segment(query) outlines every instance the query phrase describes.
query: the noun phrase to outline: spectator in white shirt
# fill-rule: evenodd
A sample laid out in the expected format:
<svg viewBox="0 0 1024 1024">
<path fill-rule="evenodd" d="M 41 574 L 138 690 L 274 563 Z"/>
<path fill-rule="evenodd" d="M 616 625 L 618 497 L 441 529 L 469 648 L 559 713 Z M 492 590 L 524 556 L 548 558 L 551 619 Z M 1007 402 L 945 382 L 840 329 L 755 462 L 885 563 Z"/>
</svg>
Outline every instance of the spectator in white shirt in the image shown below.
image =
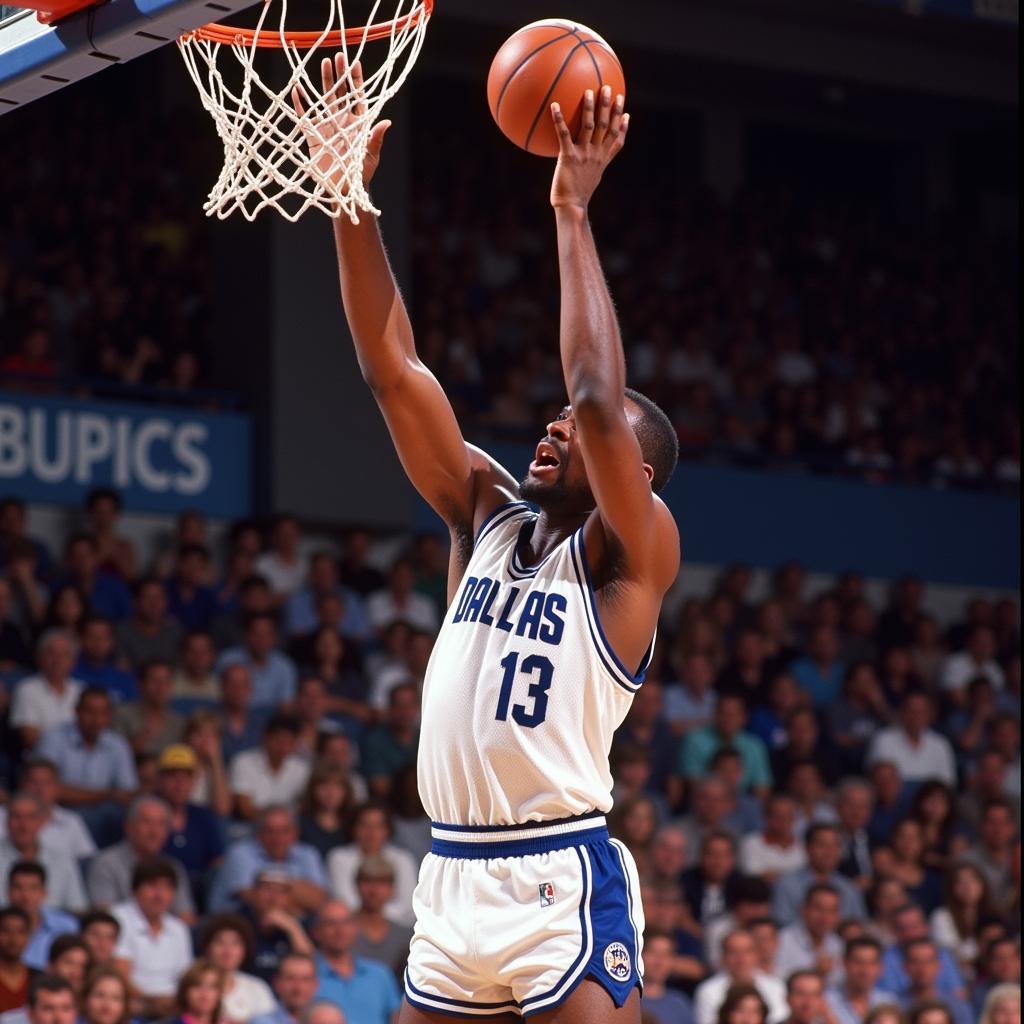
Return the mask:
<svg viewBox="0 0 1024 1024">
<path fill-rule="evenodd" d="M 842 941 L 836 932 L 840 919 L 840 896 L 835 888 L 826 884 L 815 884 L 806 893 L 800 920 L 781 929 L 776 960 L 777 970 L 781 976 L 788 977 L 796 971 L 812 971 L 829 984 L 835 985 L 842 977 Z"/>
<path fill-rule="evenodd" d="M 265 981 L 241 970 L 242 964 L 252 960 L 255 952 L 255 935 L 249 922 L 238 914 L 226 913 L 210 918 L 203 929 L 199 944 L 201 953 L 224 973 L 224 992 L 221 1006 L 224 1020 L 237 1024 L 247 1024 L 253 1017 L 272 1012 L 276 1006 L 273 993 Z"/>
<path fill-rule="evenodd" d="M 38 674 L 22 680 L 14 690 L 10 712 L 10 726 L 17 730 L 24 748 L 31 749 L 36 745 L 42 733 L 51 728 L 73 721 L 82 684 L 70 675 L 78 654 L 77 642 L 71 633 L 62 629 L 51 629 L 43 633 L 37 645 Z"/>
<path fill-rule="evenodd" d="M 133 1015 L 151 1019 L 171 1016 L 175 1008 L 175 996 L 178 980 L 192 962 L 192 945 L 188 926 L 168 912 L 175 898 L 177 875 L 170 862 L 162 859 L 137 864 L 132 875 L 132 898 L 111 908 L 121 927 L 114 962 L 129 979 L 134 992 Z"/>
<path fill-rule="evenodd" d="M 769 1011 L 768 1024 L 779 1024 L 786 1019 L 788 1011 L 785 985 L 779 980 L 758 969 L 756 945 L 748 931 L 736 930 L 725 937 L 722 947 L 723 961 L 723 970 L 711 976 L 697 987 L 694 999 L 694 1010 L 697 1024 L 715 1024 L 729 988 L 735 984 L 749 984 L 754 986 L 767 1005 Z"/>
<path fill-rule="evenodd" d="M 997 691 L 1002 690 L 1005 683 L 1004 673 L 995 658 L 997 648 L 994 631 L 986 625 L 977 625 L 970 632 L 965 650 L 953 653 L 943 663 L 939 672 L 940 687 L 959 703 L 964 700 L 968 683 L 977 676 L 987 677 Z"/>
<path fill-rule="evenodd" d="M 401 620 L 409 623 L 413 628 L 435 634 L 438 628 L 438 618 L 436 606 L 428 597 L 414 592 L 415 570 L 410 560 L 402 558 L 397 560 L 391 569 L 388 586 L 371 594 L 367 603 L 367 612 L 372 626 L 380 633 L 394 621 Z"/>
<path fill-rule="evenodd" d="M 870 746 L 867 758 L 868 766 L 880 761 L 888 761 L 896 765 L 902 778 L 908 782 L 919 782 L 935 778 L 951 786 L 956 787 L 956 770 L 954 754 L 949 741 L 930 728 L 934 715 L 933 701 L 927 693 L 911 690 L 904 698 L 900 711 L 900 724 L 882 730 L 876 734 Z"/>
<path fill-rule="evenodd" d="M 8 802 L 8 836 L 0 844 L 0 878 L 6 878 L 11 867 L 20 860 L 33 861 L 42 864 L 46 872 L 50 905 L 74 913 L 85 910 L 88 904 L 84 885 L 78 864 L 66 850 L 42 845 L 40 835 L 45 819 L 45 810 L 38 798 L 28 793 L 22 792 L 14 795 Z"/>
<path fill-rule="evenodd" d="M 267 580 L 273 592 L 276 604 L 281 604 L 291 595 L 304 586 L 308 570 L 308 559 L 300 552 L 301 534 L 298 522 L 293 516 L 281 515 L 275 521 L 271 530 L 271 549 L 256 560 L 256 572 Z"/>
<path fill-rule="evenodd" d="M 394 870 L 395 895 L 383 910 L 384 916 L 397 924 L 409 926 L 414 925 L 415 917 L 412 907 L 412 896 L 417 880 L 417 865 L 411 854 L 392 843 L 390 816 L 384 804 L 370 801 L 360 807 L 355 813 L 352 824 L 353 842 L 332 851 L 327 858 L 327 870 L 333 895 L 351 907 L 358 907 L 360 902 L 356 880 L 359 866 L 367 857 L 380 856 L 389 862 Z"/>
<path fill-rule="evenodd" d="M 310 763 L 295 752 L 301 727 L 297 718 L 291 714 L 279 713 L 270 718 L 265 727 L 261 747 L 237 754 L 231 763 L 230 782 L 237 816 L 247 821 L 255 819 L 261 810 L 273 805 L 295 806 L 301 796 L 309 777 Z"/>
<path fill-rule="evenodd" d="M 56 803 L 60 783 L 56 765 L 52 762 L 38 757 L 29 762 L 22 774 L 22 789 L 37 798 L 43 810 L 43 825 L 39 834 L 39 841 L 42 846 L 63 850 L 77 861 L 96 854 L 97 847 L 81 817 L 75 812 L 60 806 Z M 0 842 L 7 837 L 7 808 L 0 808 Z"/>
<path fill-rule="evenodd" d="M 765 804 L 765 818 L 763 831 L 748 833 L 741 841 L 739 853 L 741 869 L 747 874 L 757 875 L 769 882 L 786 872 L 799 869 L 806 865 L 806 854 L 803 843 L 796 836 L 797 809 L 793 797 L 780 793 L 769 796 Z"/>
</svg>

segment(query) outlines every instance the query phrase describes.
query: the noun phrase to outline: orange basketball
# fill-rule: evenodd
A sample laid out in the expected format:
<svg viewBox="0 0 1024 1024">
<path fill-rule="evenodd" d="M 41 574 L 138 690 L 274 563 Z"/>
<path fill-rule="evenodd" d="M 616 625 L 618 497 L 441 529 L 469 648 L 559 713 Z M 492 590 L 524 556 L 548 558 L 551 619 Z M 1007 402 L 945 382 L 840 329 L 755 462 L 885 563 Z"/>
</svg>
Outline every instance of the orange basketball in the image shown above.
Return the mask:
<svg viewBox="0 0 1024 1024">
<path fill-rule="evenodd" d="M 560 19 L 548 19 L 530 24 L 517 31 L 503 44 L 493 60 L 488 77 L 488 101 L 492 115 L 503 133 L 520 147 L 533 154 L 551 157 L 558 156 L 559 145 L 549 109 L 553 102 L 558 102 L 574 137 L 581 124 L 583 95 L 586 89 L 593 89 L 596 97 L 603 85 L 610 85 L 613 95 L 625 93 L 624 75 L 618 59 L 609 45 L 598 35 L 583 25 Z"/>
</svg>

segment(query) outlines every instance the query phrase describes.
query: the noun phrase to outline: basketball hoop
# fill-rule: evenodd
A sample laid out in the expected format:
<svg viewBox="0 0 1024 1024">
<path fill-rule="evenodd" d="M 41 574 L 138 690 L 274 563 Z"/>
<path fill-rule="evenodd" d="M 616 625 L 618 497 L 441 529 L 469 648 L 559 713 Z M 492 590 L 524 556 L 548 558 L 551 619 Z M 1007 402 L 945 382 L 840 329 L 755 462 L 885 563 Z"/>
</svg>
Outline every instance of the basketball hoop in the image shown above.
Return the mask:
<svg viewBox="0 0 1024 1024">
<path fill-rule="evenodd" d="M 360 211 L 378 214 L 362 182 L 362 170 L 371 131 L 386 103 L 400 88 L 418 57 L 435 0 L 398 0 L 394 18 L 385 22 L 376 20 L 384 0 L 375 0 L 365 27 L 345 28 L 342 0 L 329 0 L 329 20 L 322 31 L 300 32 L 286 30 L 287 0 L 265 0 L 254 30 L 211 23 L 179 38 L 178 45 L 203 104 L 212 117 L 224 147 L 224 166 L 203 207 L 207 215 L 224 219 L 238 210 L 249 222 L 268 206 L 292 222 L 312 207 L 335 219 L 344 214 L 357 224 Z M 291 70 L 281 87 L 269 86 L 255 69 L 256 56 L 263 49 L 280 50 Z M 345 55 L 345 75 L 326 96 L 319 82 L 318 50 L 333 57 L 339 48 Z M 364 50 L 368 42 L 387 40 L 388 48 L 379 65 L 358 85 L 352 79 L 352 66 L 358 62 L 365 67 Z M 241 78 L 229 86 L 217 64 L 222 48 L 228 49 L 238 62 Z M 322 145 L 320 159 L 310 162 L 305 143 L 309 135 Z M 328 118 L 341 127 L 337 134 L 321 134 L 319 123 Z M 272 6 L 280 4 L 276 28 L 265 28 Z M 297 88 L 305 100 L 299 113 L 292 104 L 292 91 Z"/>
</svg>

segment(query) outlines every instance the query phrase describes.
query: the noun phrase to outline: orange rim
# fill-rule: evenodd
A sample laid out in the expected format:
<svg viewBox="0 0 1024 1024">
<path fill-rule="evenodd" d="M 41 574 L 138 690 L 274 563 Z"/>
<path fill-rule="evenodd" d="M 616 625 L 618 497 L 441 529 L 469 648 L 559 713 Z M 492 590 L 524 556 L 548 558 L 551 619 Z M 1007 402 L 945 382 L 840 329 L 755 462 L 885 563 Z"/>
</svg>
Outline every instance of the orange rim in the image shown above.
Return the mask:
<svg viewBox="0 0 1024 1024">
<path fill-rule="evenodd" d="M 247 47 L 282 49 L 287 45 L 300 49 L 310 49 L 319 42 L 322 46 L 339 47 L 345 44 L 357 47 L 364 39 L 371 41 L 390 37 L 422 19 L 430 18 L 436 0 L 421 0 L 420 5 L 403 17 L 372 26 L 368 31 L 362 27 L 333 31 L 325 34 L 321 31 L 261 31 L 258 36 L 255 30 L 215 23 L 210 23 L 183 35 L 183 39 L 196 39 L 228 45 L 243 44 Z"/>
</svg>

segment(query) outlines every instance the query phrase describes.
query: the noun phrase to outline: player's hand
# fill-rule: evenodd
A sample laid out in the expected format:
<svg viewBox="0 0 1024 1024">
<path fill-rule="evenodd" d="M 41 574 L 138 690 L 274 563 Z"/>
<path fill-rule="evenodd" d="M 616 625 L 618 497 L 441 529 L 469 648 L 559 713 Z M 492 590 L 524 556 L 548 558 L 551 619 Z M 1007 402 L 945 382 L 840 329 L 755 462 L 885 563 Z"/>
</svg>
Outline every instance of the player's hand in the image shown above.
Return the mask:
<svg viewBox="0 0 1024 1024">
<path fill-rule="evenodd" d="M 585 210 L 600 181 L 605 169 L 623 147 L 629 124 L 629 114 L 624 113 L 624 97 L 620 94 L 613 98 L 610 86 L 604 86 L 597 98 L 591 90 L 585 92 L 581 127 L 574 140 L 558 103 L 552 104 L 551 113 L 561 146 L 551 190 L 551 203 L 554 208 L 575 207 Z"/>
<path fill-rule="evenodd" d="M 323 102 L 314 104 L 301 84 L 292 89 L 292 105 L 302 121 L 302 127 L 311 160 L 322 174 L 337 183 L 341 177 L 340 162 L 348 150 L 346 130 L 366 112 L 361 61 L 354 62 L 349 76 L 345 55 L 337 52 L 333 61 L 325 57 L 321 63 L 321 71 Z M 369 137 L 362 173 L 364 187 L 369 185 L 378 167 L 384 136 L 391 124 L 388 119 L 375 124 Z M 307 107 L 311 112 L 306 116 Z"/>
</svg>

